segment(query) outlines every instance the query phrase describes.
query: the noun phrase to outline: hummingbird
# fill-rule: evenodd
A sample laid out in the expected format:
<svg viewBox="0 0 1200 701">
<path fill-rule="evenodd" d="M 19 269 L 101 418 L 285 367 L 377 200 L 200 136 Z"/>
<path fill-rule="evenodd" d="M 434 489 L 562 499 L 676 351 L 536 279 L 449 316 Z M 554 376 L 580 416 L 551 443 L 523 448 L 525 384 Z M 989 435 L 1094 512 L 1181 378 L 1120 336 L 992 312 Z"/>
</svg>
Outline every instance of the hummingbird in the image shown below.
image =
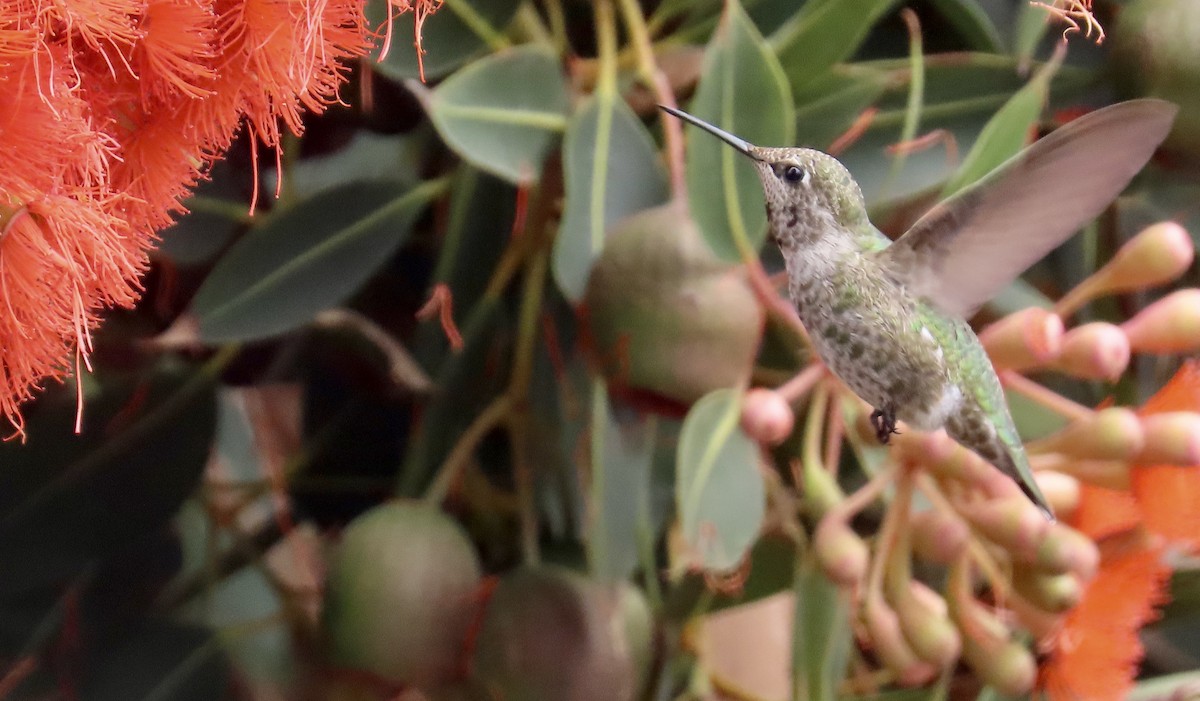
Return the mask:
<svg viewBox="0 0 1200 701">
<path fill-rule="evenodd" d="M 717 137 L 752 160 L 763 188 L 770 237 L 781 250 L 786 268 L 789 295 L 821 361 L 874 410 L 870 418 L 878 439 L 886 445 L 899 420 L 925 432 L 944 428 L 950 436 L 1012 478 L 1028 498 L 1052 520 L 1054 513 L 1035 481 L 994 367 L 967 320 L 979 307 L 1109 205 L 1143 167 L 1170 130 L 1178 108 L 1167 101 L 1140 98 L 1095 110 L 1062 126 L 931 209 L 894 243 L 869 221 L 861 189 L 847 169 L 831 155 L 810 148 L 759 147 L 681 110 L 660 106 L 666 112 Z"/>
</svg>

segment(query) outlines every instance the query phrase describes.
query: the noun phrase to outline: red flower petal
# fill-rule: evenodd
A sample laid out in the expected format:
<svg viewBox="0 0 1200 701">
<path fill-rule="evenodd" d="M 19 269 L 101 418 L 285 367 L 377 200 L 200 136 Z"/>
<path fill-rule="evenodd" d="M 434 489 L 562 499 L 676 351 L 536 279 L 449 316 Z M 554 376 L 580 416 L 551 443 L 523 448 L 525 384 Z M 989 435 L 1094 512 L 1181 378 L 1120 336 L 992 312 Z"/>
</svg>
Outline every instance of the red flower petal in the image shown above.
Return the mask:
<svg viewBox="0 0 1200 701">
<path fill-rule="evenodd" d="M 1097 577 L 1088 586 L 1081 604 L 1069 613 L 1047 663 L 1042 666 L 1039 683 L 1049 699 L 1056 701 L 1103 701 L 1124 699 L 1132 685 L 1143 649 L 1138 637 L 1139 628 L 1157 617 L 1155 607 L 1165 599 L 1165 586 L 1171 570 L 1161 561 L 1160 548 L 1141 548 L 1104 557 Z"/>
</svg>

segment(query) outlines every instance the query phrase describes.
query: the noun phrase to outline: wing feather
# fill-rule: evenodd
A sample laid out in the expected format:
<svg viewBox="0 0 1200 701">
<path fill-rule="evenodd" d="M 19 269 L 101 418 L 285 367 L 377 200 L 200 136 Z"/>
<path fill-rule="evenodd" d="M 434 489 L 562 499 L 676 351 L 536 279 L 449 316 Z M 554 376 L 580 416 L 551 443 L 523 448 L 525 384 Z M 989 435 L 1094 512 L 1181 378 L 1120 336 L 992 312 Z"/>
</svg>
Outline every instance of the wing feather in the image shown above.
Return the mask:
<svg viewBox="0 0 1200 701">
<path fill-rule="evenodd" d="M 1125 102 L 1096 110 L 1071 122 L 1030 146 L 977 182 L 930 210 L 905 234 L 880 254 L 882 262 L 914 293 L 947 313 L 966 317 L 1103 210 L 1139 172 L 1168 133 L 1178 108 L 1162 100 L 1143 99 Z"/>
</svg>

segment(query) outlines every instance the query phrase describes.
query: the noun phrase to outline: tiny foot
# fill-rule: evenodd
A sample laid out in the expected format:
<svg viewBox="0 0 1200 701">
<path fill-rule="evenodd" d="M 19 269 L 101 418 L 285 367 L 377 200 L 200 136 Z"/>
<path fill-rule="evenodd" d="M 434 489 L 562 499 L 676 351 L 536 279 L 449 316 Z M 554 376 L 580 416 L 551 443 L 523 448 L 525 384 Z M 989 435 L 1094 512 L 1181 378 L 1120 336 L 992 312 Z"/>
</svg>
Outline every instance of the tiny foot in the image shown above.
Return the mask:
<svg viewBox="0 0 1200 701">
<path fill-rule="evenodd" d="M 895 411 L 890 409 L 876 409 L 870 416 L 870 422 L 875 431 L 877 438 L 881 444 L 887 445 L 890 440 L 890 435 L 899 433 L 896 429 L 897 417 L 896 419 Z"/>
</svg>

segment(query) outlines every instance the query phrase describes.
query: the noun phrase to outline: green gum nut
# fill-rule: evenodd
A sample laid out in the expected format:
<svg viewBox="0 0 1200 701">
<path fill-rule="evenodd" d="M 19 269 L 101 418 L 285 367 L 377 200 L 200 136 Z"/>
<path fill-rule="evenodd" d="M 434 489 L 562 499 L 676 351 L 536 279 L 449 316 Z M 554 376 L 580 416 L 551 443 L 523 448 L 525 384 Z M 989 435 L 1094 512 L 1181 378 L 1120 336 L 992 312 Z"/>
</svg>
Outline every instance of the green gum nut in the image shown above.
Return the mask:
<svg viewBox="0 0 1200 701">
<path fill-rule="evenodd" d="M 412 685 L 423 689 L 434 688 L 459 676 L 465 667 L 468 630 L 478 615 L 482 571 L 472 545 L 458 524 L 433 507 L 417 503 L 398 501 L 375 507 L 352 521 L 346 528 L 331 560 L 327 579 L 322 621 L 327 654 L 334 666 L 367 672 L 394 684 Z"/>
<path fill-rule="evenodd" d="M 648 407 L 686 407 L 712 390 L 739 385 L 748 379 L 759 345 L 765 316 L 740 266 L 723 262 L 712 253 L 685 208 L 675 202 L 627 216 L 613 227 L 589 278 L 583 304 L 594 360 L 617 393 L 642 401 Z"/>
</svg>

